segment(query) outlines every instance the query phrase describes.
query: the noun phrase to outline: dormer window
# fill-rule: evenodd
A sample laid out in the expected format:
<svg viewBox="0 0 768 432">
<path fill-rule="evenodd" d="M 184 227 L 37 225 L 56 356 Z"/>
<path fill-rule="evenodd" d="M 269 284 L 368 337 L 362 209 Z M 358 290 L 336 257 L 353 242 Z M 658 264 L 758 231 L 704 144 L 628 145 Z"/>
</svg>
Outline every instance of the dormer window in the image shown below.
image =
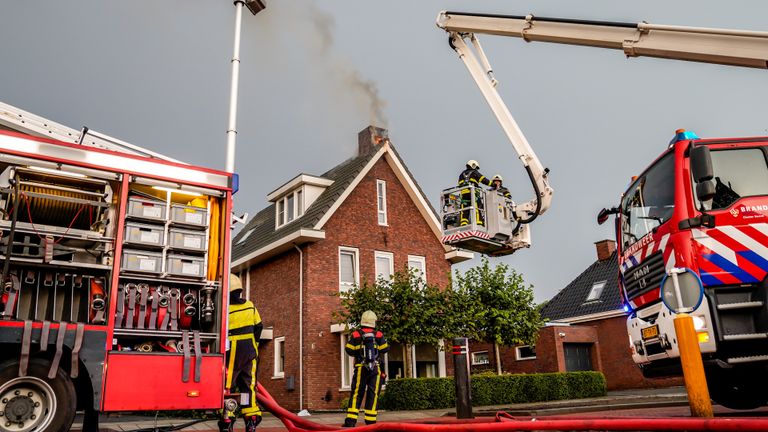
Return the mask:
<svg viewBox="0 0 768 432">
<path fill-rule="evenodd" d="M 280 227 L 289 223 L 300 217 L 304 214 L 303 201 L 303 191 L 300 189 L 287 194 L 276 202 L 276 217 L 277 227 Z"/>
</svg>

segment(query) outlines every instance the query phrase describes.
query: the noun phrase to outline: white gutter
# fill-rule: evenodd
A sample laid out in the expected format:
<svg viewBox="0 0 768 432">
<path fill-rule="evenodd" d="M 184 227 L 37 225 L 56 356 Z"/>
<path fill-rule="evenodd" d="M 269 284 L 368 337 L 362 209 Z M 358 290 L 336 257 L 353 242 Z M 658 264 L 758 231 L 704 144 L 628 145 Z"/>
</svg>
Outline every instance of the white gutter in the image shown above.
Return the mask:
<svg viewBox="0 0 768 432">
<path fill-rule="evenodd" d="M 294 248 L 298 251 L 299 255 L 299 411 L 303 410 L 303 334 L 303 260 L 303 252 L 300 247 L 294 244 Z"/>
<path fill-rule="evenodd" d="M 263 247 L 249 254 L 238 259 L 231 263 L 230 268 L 235 271 L 241 266 L 253 260 L 271 252 L 280 247 L 284 248 L 281 252 L 290 249 L 293 244 L 300 242 L 307 242 L 325 239 L 325 232 L 320 230 L 306 229 L 302 228 Z"/>
<path fill-rule="evenodd" d="M 622 309 L 612 310 L 613 311 L 601 312 L 592 314 L 569 318 L 562 319 L 556 320 L 560 323 L 568 323 L 573 324 L 592 321 L 609 318 L 621 316 L 625 316 L 627 314 Z"/>
</svg>

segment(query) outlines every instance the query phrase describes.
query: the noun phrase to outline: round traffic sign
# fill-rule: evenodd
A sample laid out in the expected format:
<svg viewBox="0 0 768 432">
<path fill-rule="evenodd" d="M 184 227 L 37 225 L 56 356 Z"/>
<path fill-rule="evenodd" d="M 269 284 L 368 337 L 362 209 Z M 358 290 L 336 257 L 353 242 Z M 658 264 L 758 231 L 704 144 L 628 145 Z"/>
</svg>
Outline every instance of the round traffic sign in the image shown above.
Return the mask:
<svg viewBox="0 0 768 432">
<path fill-rule="evenodd" d="M 681 313 L 690 312 L 696 309 L 702 303 L 704 292 L 703 285 L 698 275 L 690 269 L 686 268 L 672 268 L 663 279 L 661 285 L 661 297 L 663 302 L 669 309 L 675 313 Z"/>
</svg>

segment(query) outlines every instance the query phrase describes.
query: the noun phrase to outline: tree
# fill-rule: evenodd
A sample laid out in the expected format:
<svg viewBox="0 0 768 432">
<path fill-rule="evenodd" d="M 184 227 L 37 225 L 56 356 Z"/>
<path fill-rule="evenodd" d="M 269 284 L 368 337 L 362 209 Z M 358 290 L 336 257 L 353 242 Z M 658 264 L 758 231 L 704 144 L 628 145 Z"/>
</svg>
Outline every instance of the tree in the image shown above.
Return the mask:
<svg viewBox="0 0 768 432">
<path fill-rule="evenodd" d="M 438 347 L 443 339 L 454 335 L 451 303 L 451 292 L 425 283 L 421 277 L 412 270 L 397 271 L 389 280 L 380 278 L 374 285 L 364 281 L 362 286 L 356 286 L 340 295 L 342 309 L 334 314 L 334 320 L 339 323 L 357 326 L 363 311 L 371 310 L 377 314 L 377 328 L 384 331 L 389 341 L 402 344 L 406 378 L 411 375 L 411 370 L 407 348 L 412 345 L 428 344 Z"/>
<path fill-rule="evenodd" d="M 456 280 L 455 289 L 457 297 L 467 304 L 464 308 L 466 326 L 464 326 L 465 335 L 477 340 L 494 344 L 497 374 L 501 374 L 501 362 L 499 354 L 499 346 L 526 345 L 534 345 L 540 328 L 543 322 L 533 299 L 533 287 L 525 284 L 522 276 L 501 262 L 492 269 L 488 259 L 484 257 L 479 265 L 468 270 L 463 275 L 456 270 L 455 276 Z"/>
</svg>

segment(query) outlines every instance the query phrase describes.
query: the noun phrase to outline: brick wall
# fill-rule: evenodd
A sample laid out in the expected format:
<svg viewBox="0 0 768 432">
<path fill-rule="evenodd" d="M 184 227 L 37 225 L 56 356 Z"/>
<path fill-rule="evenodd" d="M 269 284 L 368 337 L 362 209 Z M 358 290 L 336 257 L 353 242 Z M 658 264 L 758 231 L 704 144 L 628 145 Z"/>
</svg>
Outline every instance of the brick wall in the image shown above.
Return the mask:
<svg viewBox="0 0 768 432">
<path fill-rule="evenodd" d="M 341 390 L 341 358 L 340 335 L 331 333 L 332 313 L 340 308 L 339 298 L 335 295 L 339 290 L 338 255 L 340 246 L 358 248 L 361 280 L 373 281 L 375 277 L 374 251 L 393 252 L 395 272 L 406 267 L 408 255 L 425 256 L 428 283 L 445 287 L 449 281 L 450 263 L 444 259 L 444 248 L 416 207 L 386 161 L 382 157 L 324 226 L 327 239 L 304 246 L 304 408 L 312 410 L 339 409 L 341 399 L 348 397 L 350 392 Z M 285 391 L 284 380 L 272 380 L 273 354 L 272 343 L 263 348 L 259 379 L 286 409 L 298 409 L 298 252 L 291 251 L 260 264 L 251 273 L 251 293 L 267 326 L 274 326 L 274 337 L 286 336 L 286 375 L 296 375 L 296 391 Z M 376 179 L 387 181 L 387 226 L 378 226 L 376 198 Z M 452 364 L 449 353 L 446 357 L 446 368 L 452 372 Z"/>
</svg>

